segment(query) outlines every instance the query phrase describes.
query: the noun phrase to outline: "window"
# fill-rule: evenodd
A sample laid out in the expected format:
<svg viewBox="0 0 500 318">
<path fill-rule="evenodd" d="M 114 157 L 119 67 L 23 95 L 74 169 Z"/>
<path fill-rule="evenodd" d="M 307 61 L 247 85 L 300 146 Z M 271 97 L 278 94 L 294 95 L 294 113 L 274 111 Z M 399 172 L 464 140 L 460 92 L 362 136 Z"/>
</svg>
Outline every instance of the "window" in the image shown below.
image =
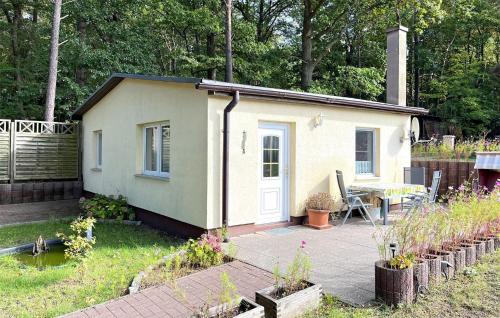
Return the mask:
<svg viewBox="0 0 500 318">
<path fill-rule="evenodd" d="M 162 177 L 168 177 L 170 172 L 170 127 L 169 123 L 163 123 L 161 124 L 144 126 L 144 169 L 143 174 L 150 175 Z"/>
<path fill-rule="evenodd" d="M 96 131 L 95 134 L 96 152 L 96 168 L 100 169 L 102 166 L 102 131 Z"/>
<path fill-rule="evenodd" d="M 375 135 L 375 130 L 373 129 L 358 128 L 356 131 L 356 144 L 355 148 L 356 152 L 355 158 L 356 162 L 356 174 L 364 174 L 375 175 L 375 146 L 376 142 Z"/>
<path fill-rule="evenodd" d="M 279 136 L 264 136 L 263 139 L 263 178 L 279 177 L 279 153 L 280 149 L 279 144 Z"/>
</svg>

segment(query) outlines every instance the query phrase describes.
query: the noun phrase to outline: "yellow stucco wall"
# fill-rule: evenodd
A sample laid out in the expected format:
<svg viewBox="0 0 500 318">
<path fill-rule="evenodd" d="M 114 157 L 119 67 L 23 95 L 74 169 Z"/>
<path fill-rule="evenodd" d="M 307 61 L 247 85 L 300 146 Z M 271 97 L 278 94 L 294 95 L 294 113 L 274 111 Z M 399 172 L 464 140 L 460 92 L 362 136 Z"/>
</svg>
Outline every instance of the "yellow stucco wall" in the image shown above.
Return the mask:
<svg viewBox="0 0 500 318">
<path fill-rule="evenodd" d="M 410 142 L 407 138 L 402 144 L 399 137 L 410 128 L 410 116 L 379 111 L 350 109 L 317 105 L 273 101 L 242 97 L 240 102 L 231 113 L 230 149 L 230 164 L 229 225 L 255 223 L 259 211 L 258 202 L 258 174 L 259 169 L 258 130 L 259 122 L 281 122 L 290 124 L 290 216 L 304 215 L 303 205 L 309 194 L 319 192 L 330 192 L 339 197 L 335 170 L 343 170 L 346 185 L 362 182 L 403 182 L 403 167 L 410 166 Z M 216 227 L 220 225 L 220 196 L 217 192 L 221 184 L 221 132 L 223 110 L 230 98 L 210 96 L 208 103 L 209 108 L 208 121 L 208 161 L 210 169 L 208 171 L 208 227 Z M 355 179 L 355 131 L 356 127 L 377 128 L 377 168 L 379 177 L 371 179 Z M 322 125 L 314 129 L 314 117 L 321 113 L 324 115 Z M 246 132 L 246 152 L 242 152 L 243 131 Z"/>
<path fill-rule="evenodd" d="M 85 190 L 108 195 L 113 194 L 121 194 L 127 197 L 130 204 L 192 224 L 206 228 L 207 222 L 207 91 L 193 89 L 195 84 L 179 84 L 129 79 L 125 79 L 83 116 L 83 174 Z M 170 120 L 171 136 L 170 181 L 158 180 L 134 176 L 142 171 L 143 149 L 142 124 Z M 102 171 L 92 171 L 96 164 L 95 157 L 96 153 L 94 132 L 102 129 L 103 139 L 103 160 Z"/>
</svg>

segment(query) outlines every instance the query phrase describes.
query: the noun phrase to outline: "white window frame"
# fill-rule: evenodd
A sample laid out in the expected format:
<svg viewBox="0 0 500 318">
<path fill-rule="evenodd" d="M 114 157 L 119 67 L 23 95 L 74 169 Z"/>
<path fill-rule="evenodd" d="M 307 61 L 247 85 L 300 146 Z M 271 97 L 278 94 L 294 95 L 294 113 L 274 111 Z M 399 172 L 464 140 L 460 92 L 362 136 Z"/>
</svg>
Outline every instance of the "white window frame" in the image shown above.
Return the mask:
<svg viewBox="0 0 500 318">
<path fill-rule="evenodd" d="M 96 148 L 96 158 L 95 156 L 96 168 L 98 169 L 102 169 L 102 160 L 103 162 L 102 150 L 103 138 L 102 140 L 103 135 L 102 134 L 102 130 L 100 130 L 94 132 Z"/>
<path fill-rule="evenodd" d="M 356 134 L 355 137 L 355 145 L 354 149 L 355 153 L 355 174 L 359 176 L 376 176 L 377 159 L 377 142 L 376 144 L 377 138 L 377 129 L 375 128 L 371 128 L 357 127 L 355 131 L 355 135 L 358 131 L 367 131 L 372 132 L 372 139 L 373 137 L 372 144 L 372 172 L 364 173 L 358 173 L 356 170 L 356 161 L 357 163 L 356 156 Z"/>
<path fill-rule="evenodd" d="M 169 167 L 169 172 L 162 172 L 161 167 L 162 149 L 161 140 L 162 136 L 161 135 L 162 127 L 168 126 L 170 130 L 170 122 L 161 122 L 163 123 L 148 124 L 143 126 L 143 174 L 146 175 L 165 178 L 170 178 L 170 164 Z M 157 128 L 155 134 L 156 146 L 158 150 L 156 157 L 156 164 L 157 170 L 146 170 L 146 153 L 147 149 L 146 148 L 147 144 L 146 140 L 147 136 L 146 131 L 149 128 Z"/>
</svg>

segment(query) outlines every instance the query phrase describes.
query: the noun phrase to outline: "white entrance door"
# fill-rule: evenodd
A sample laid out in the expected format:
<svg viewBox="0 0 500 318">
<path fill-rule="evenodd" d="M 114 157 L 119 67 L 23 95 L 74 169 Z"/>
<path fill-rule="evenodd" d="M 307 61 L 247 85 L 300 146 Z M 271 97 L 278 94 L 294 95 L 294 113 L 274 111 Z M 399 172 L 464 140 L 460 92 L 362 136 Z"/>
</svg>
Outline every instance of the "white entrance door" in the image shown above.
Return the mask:
<svg viewBox="0 0 500 318">
<path fill-rule="evenodd" d="M 260 209 L 257 223 L 267 223 L 283 221 L 288 221 L 289 214 L 288 207 L 289 188 L 288 183 L 289 174 L 288 131 L 288 125 L 284 124 L 261 124 L 259 127 L 259 151 L 260 155 L 259 174 L 259 205 Z"/>
</svg>

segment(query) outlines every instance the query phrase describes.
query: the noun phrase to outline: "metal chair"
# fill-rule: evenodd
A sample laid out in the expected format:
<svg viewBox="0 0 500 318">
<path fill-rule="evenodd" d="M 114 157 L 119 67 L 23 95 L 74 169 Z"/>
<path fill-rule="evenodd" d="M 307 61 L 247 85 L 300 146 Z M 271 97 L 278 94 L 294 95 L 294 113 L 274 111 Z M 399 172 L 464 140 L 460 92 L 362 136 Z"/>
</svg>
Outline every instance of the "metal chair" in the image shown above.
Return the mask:
<svg viewBox="0 0 500 318">
<path fill-rule="evenodd" d="M 429 192 L 419 192 L 410 194 L 402 197 L 401 201 L 402 211 L 406 208 L 408 209 L 408 212 L 415 210 L 423 204 L 426 203 L 435 203 L 437 199 L 440 183 L 442 172 L 439 170 L 433 172 L 433 177 L 431 187 Z M 408 199 L 408 201 L 404 203 L 404 199 Z"/>
<path fill-rule="evenodd" d="M 370 206 L 373 204 L 364 204 L 360 197 L 369 194 L 367 193 L 363 193 L 356 191 L 346 190 L 343 179 L 343 173 L 337 169 L 336 174 L 338 183 L 343 203 L 348 206 L 348 210 L 341 224 L 344 225 L 348 217 L 352 215 L 352 209 L 358 209 L 361 215 L 365 221 L 370 221 L 374 227 L 375 225 L 366 207 L 366 206 Z"/>
<path fill-rule="evenodd" d="M 425 187 L 426 179 L 426 168 L 424 167 L 404 167 L 404 183 L 407 184 L 413 184 L 424 185 Z"/>
</svg>

